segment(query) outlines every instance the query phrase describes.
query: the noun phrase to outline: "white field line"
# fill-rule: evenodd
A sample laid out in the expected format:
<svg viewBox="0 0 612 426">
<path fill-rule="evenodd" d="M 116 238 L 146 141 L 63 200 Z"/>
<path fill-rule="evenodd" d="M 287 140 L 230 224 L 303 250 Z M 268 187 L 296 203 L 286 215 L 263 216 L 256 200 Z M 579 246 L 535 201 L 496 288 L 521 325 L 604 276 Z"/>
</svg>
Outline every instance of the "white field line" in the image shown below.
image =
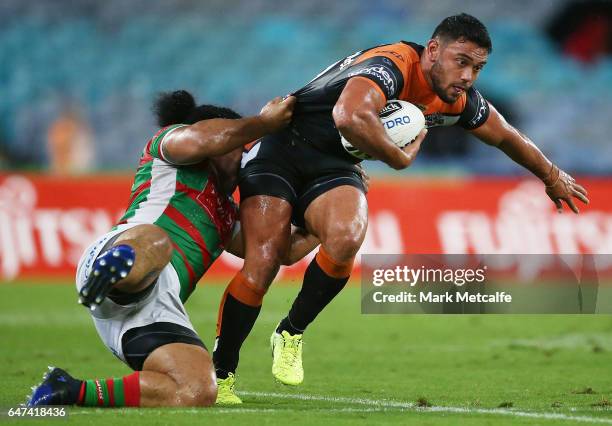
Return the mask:
<svg viewBox="0 0 612 426">
<path fill-rule="evenodd" d="M 331 413 L 347 413 L 401 411 L 416 411 L 424 413 L 431 412 L 467 414 L 496 415 L 538 419 L 601 424 L 612 424 L 612 418 L 603 418 L 584 416 L 573 416 L 561 413 L 521 411 L 510 409 L 491 409 L 456 407 L 442 406 L 426 407 L 417 407 L 415 403 L 381 399 L 338 397 L 303 394 L 291 394 L 268 392 L 261 392 L 243 391 L 240 395 L 267 398 L 272 398 L 307 401 L 315 401 L 349 405 L 344 407 L 332 408 L 313 408 L 308 411 Z M 209 411 L 209 414 L 273 413 L 288 411 L 292 408 L 221 408 Z M 149 412 L 153 412 L 161 414 L 195 414 L 202 415 L 207 409 L 139 410 L 123 409 L 121 414 L 130 414 L 143 415 Z M 70 415 L 90 415 L 94 410 L 70 410 Z M 111 411 L 107 409 L 96 409 L 94 412 Z"/>
<path fill-rule="evenodd" d="M 248 396 L 263 397 L 268 398 L 291 399 L 309 401 L 331 402 L 344 404 L 361 405 L 373 407 L 389 408 L 410 409 L 416 408 L 415 404 L 411 402 L 406 402 L 387 400 L 382 400 L 366 398 L 361 398 L 339 397 L 314 395 L 294 393 L 259 392 L 249 391 L 239 391 L 238 394 Z"/>
<path fill-rule="evenodd" d="M 508 409 L 487 409 L 456 407 L 435 406 L 431 407 L 416 407 L 414 403 L 388 400 L 383 400 L 360 398 L 336 397 L 302 394 L 293 394 L 258 392 L 240 392 L 241 395 L 288 399 L 331 402 L 358 405 L 362 405 L 387 409 L 396 409 L 403 411 L 412 409 L 413 410 L 425 412 L 439 412 L 492 415 L 500 415 L 542 419 L 559 420 L 605 424 L 612 424 L 612 418 L 603 418 L 584 416 L 572 416 L 560 413 L 542 412 L 531 412 Z"/>
</svg>

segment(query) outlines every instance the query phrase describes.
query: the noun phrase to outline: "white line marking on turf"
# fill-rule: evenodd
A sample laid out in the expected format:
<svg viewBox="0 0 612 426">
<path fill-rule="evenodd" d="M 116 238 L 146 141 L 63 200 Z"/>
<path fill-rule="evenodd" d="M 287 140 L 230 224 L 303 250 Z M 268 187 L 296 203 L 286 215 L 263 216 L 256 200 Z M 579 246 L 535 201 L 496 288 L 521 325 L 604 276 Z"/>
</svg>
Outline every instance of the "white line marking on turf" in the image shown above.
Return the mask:
<svg viewBox="0 0 612 426">
<path fill-rule="evenodd" d="M 256 392 L 248 391 L 238 392 L 241 395 L 260 397 L 269 397 L 285 399 L 310 400 L 313 401 L 334 402 L 348 404 L 375 406 L 389 408 L 398 408 L 411 409 L 415 408 L 415 404 L 410 402 L 406 402 L 387 400 L 381 400 L 365 398 L 335 397 L 293 393 Z"/>
<path fill-rule="evenodd" d="M 358 398 L 340 397 L 333 397 L 303 394 L 292 394 L 261 392 L 240 392 L 240 394 L 250 396 L 271 397 L 275 398 L 333 402 L 360 405 L 366 405 L 389 409 L 395 408 L 404 410 L 411 409 L 426 412 L 443 412 L 473 414 L 500 415 L 532 418 L 556 420 L 562 420 L 578 422 L 587 422 L 605 424 L 612 424 L 612 419 L 583 416 L 571 416 L 561 413 L 539 412 L 531 412 L 506 409 L 483 409 L 459 407 L 447 407 L 443 406 L 423 407 L 416 407 L 414 403 L 388 400 L 382 400 Z"/>
</svg>

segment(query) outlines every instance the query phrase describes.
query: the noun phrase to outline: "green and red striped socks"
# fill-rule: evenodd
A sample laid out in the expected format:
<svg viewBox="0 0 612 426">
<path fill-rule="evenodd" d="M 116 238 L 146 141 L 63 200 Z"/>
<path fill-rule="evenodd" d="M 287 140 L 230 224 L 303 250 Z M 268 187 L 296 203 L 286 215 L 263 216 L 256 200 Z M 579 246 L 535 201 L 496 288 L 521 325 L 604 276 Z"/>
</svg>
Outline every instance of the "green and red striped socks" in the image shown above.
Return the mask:
<svg viewBox="0 0 612 426">
<path fill-rule="evenodd" d="M 110 407 L 136 407 L 140 405 L 140 391 L 139 372 L 134 373 L 119 379 L 115 378 L 101 379 L 84 380 L 81 385 L 77 403 L 77 405 L 87 406 Z"/>
</svg>

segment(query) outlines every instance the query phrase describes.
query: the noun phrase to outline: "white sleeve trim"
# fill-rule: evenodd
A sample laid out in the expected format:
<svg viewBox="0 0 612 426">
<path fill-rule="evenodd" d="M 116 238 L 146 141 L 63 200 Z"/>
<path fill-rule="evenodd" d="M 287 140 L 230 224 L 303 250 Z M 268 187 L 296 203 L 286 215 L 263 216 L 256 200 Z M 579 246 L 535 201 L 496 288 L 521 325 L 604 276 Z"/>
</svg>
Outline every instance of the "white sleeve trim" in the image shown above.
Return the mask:
<svg viewBox="0 0 612 426">
<path fill-rule="evenodd" d="M 178 165 L 168 160 L 165 155 L 164 150 L 164 142 L 166 141 L 166 137 L 172 133 L 176 130 L 180 128 L 187 127 L 188 125 L 186 124 L 182 124 L 184 125 L 179 125 L 170 130 L 165 134 L 160 142 L 159 146 L 160 148 L 160 155 L 162 160 L 170 164 L 174 165 Z"/>
</svg>

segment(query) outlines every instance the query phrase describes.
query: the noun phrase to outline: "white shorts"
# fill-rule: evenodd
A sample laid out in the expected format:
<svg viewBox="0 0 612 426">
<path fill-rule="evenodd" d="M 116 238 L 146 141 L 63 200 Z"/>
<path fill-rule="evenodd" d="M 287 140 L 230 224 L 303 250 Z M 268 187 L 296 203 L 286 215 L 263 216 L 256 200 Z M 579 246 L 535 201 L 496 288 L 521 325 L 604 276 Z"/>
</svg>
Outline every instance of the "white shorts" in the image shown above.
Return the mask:
<svg viewBox="0 0 612 426">
<path fill-rule="evenodd" d="M 159 322 L 167 322 L 176 324 L 189 329 L 195 333 L 195 331 L 180 299 L 180 287 L 178 275 L 172 265 L 168 264 L 161 272 L 153 290 L 143 299 L 129 305 L 120 305 L 107 298 L 93 311 L 89 310 L 97 330 L 103 342 L 120 360 L 129 365 L 126 360 L 123 352 L 122 343 L 123 334 L 131 329 L 148 325 Z M 87 248 L 78 263 L 76 278 L 77 292 L 84 285 L 91 271 L 93 263 L 107 242 L 113 237 L 130 228 L 132 226 L 126 226 L 105 234 Z"/>
</svg>

